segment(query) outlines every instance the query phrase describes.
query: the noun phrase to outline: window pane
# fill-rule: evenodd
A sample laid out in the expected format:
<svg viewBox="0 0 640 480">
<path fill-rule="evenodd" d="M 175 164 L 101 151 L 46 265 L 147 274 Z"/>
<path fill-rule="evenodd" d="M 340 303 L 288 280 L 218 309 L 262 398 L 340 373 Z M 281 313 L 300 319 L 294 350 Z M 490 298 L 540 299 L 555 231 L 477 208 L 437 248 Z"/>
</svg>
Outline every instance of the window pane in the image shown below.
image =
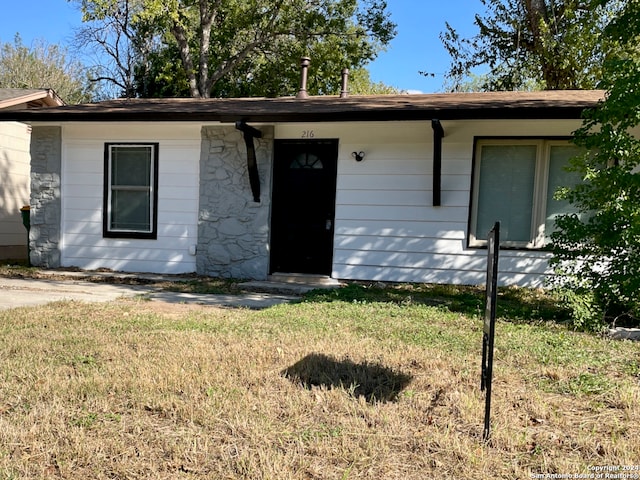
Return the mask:
<svg viewBox="0 0 640 480">
<path fill-rule="evenodd" d="M 125 186 L 151 186 L 151 148 L 142 146 L 120 147 L 114 146 L 112 149 L 112 185 Z"/>
<path fill-rule="evenodd" d="M 157 238 L 156 227 L 156 217 L 157 191 L 158 143 L 127 144 L 107 143 L 105 151 L 105 196 L 103 203 L 105 214 L 103 236 L 117 238 L 136 238 L 153 239 Z"/>
<path fill-rule="evenodd" d="M 558 215 L 578 212 L 567 200 L 558 200 L 554 199 L 554 195 L 559 187 L 572 187 L 581 182 L 581 178 L 578 172 L 567 172 L 565 168 L 569 163 L 569 160 L 583 152 L 580 148 L 574 145 L 553 145 L 550 149 L 549 169 L 547 191 L 547 205 L 545 223 L 545 240 L 549 242 L 551 232 L 555 231 L 555 219 Z"/>
<path fill-rule="evenodd" d="M 501 221 L 501 240 L 515 242 L 529 242 L 531 238 L 531 226 L 537 149 L 536 145 L 484 145 L 481 149 L 480 172 L 477 213 L 476 238 L 484 239 L 496 221 Z"/>
<path fill-rule="evenodd" d="M 290 169 L 302 169 L 300 168 L 309 169 L 323 169 L 323 164 L 319 157 L 313 154 L 307 154 L 303 153 L 296 156 L 290 165 Z"/>
<path fill-rule="evenodd" d="M 150 197 L 148 191 L 141 191 L 121 190 L 113 189 L 111 197 L 111 223 L 110 228 L 113 230 L 127 230 L 147 232 L 151 231 L 150 220 Z"/>
</svg>

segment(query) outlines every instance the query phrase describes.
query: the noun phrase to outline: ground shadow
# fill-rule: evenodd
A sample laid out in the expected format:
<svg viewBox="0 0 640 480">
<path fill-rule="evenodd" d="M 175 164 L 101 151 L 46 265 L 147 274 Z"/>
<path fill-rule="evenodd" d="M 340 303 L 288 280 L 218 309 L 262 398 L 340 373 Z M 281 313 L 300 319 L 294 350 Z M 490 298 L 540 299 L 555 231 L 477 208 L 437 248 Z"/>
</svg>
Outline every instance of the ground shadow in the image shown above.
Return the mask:
<svg viewBox="0 0 640 480">
<path fill-rule="evenodd" d="M 313 353 L 308 355 L 283 371 L 282 375 L 294 382 L 302 384 L 305 388 L 310 389 L 314 386 L 323 386 L 329 388 L 341 388 L 347 390 L 355 397 L 364 397 L 368 403 L 395 401 L 400 393 L 411 381 L 414 377 L 377 364 L 365 363 L 355 363 L 349 359 L 337 360 L 322 354 Z"/>
<path fill-rule="evenodd" d="M 332 302 L 336 301 L 353 302 L 374 302 L 391 303 L 403 306 L 412 306 L 421 305 L 432 306 L 474 317 L 483 315 L 485 304 L 485 287 L 458 285 L 422 284 L 372 282 L 350 282 L 344 287 L 331 290 L 314 290 L 304 295 L 304 302 Z M 559 301 L 550 291 L 520 287 L 500 287 L 498 290 L 497 317 L 516 323 L 529 323 L 539 321 L 550 321 L 558 323 L 566 323 L 570 318 L 570 312 L 564 303 Z"/>
</svg>

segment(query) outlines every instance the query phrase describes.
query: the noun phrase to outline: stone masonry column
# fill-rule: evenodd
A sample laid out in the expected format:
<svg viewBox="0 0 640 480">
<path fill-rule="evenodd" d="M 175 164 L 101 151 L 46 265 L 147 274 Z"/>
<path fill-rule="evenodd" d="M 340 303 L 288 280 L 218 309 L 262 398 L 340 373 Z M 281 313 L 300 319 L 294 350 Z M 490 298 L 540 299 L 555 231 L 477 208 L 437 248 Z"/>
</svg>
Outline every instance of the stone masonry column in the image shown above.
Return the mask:
<svg viewBox="0 0 640 480">
<path fill-rule="evenodd" d="M 55 268 L 60 266 L 61 208 L 61 127 L 56 127 L 33 126 L 31 140 L 31 189 L 30 248 L 32 265 L 48 268 Z"/>
<path fill-rule="evenodd" d="M 202 128 L 202 142 L 200 166 L 200 196 L 196 268 L 199 274 L 220 277 L 262 280 L 267 278 L 269 263 L 269 220 L 271 200 L 271 180 L 274 127 L 260 127 L 263 137 L 254 139 L 261 190 L 261 201 L 257 203 L 253 201 L 247 166 L 247 153 L 242 133 L 233 126 L 207 126 Z"/>
</svg>

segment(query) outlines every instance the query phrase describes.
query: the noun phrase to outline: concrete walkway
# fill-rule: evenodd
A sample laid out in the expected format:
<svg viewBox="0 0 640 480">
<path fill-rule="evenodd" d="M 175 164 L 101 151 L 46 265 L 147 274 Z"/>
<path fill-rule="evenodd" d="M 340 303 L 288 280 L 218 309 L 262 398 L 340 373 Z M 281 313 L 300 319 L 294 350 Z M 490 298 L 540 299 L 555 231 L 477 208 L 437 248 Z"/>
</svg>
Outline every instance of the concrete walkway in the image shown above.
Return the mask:
<svg viewBox="0 0 640 480">
<path fill-rule="evenodd" d="M 96 283 L 74 279 L 64 280 L 30 279 L 20 279 L 0 277 L 0 310 L 19 307 L 43 305 L 51 302 L 69 300 L 88 302 L 108 302 L 123 298 L 143 297 L 152 301 L 176 303 L 196 304 L 200 305 L 260 309 L 295 300 L 300 297 L 294 295 L 263 293 L 244 293 L 236 295 L 198 294 L 170 292 L 164 291 L 152 286 L 140 285 L 112 284 L 107 281 Z"/>
</svg>

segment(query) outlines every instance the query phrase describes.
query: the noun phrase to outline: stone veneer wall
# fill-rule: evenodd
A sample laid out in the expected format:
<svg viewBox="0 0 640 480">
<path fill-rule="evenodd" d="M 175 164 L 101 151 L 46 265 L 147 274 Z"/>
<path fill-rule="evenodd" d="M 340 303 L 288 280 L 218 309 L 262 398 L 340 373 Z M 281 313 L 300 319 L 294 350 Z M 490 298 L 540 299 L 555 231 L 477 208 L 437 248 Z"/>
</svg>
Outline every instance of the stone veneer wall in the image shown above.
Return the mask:
<svg viewBox="0 0 640 480">
<path fill-rule="evenodd" d="M 32 265 L 48 268 L 55 268 L 60 266 L 60 251 L 59 247 L 61 227 L 61 127 L 43 127 L 33 126 L 31 140 L 31 190 L 30 233 L 30 256 Z"/>
<path fill-rule="evenodd" d="M 260 127 L 263 137 L 254 139 L 261 189 L 260 203 L 254 203 L 249 181 L 246 147 L 241 132 L 232 126 L 208 126 L 202 128 L 202 144 L 200 164 L 200 200 L 198 224 L 198 237 L 196 267 L 199 274 L 218 277 L 254 279 L 261 280 L 267 278 L 269 265 L 269 221 L 271 198 L 271 181 L 274 127 Z"/>
</svg>

